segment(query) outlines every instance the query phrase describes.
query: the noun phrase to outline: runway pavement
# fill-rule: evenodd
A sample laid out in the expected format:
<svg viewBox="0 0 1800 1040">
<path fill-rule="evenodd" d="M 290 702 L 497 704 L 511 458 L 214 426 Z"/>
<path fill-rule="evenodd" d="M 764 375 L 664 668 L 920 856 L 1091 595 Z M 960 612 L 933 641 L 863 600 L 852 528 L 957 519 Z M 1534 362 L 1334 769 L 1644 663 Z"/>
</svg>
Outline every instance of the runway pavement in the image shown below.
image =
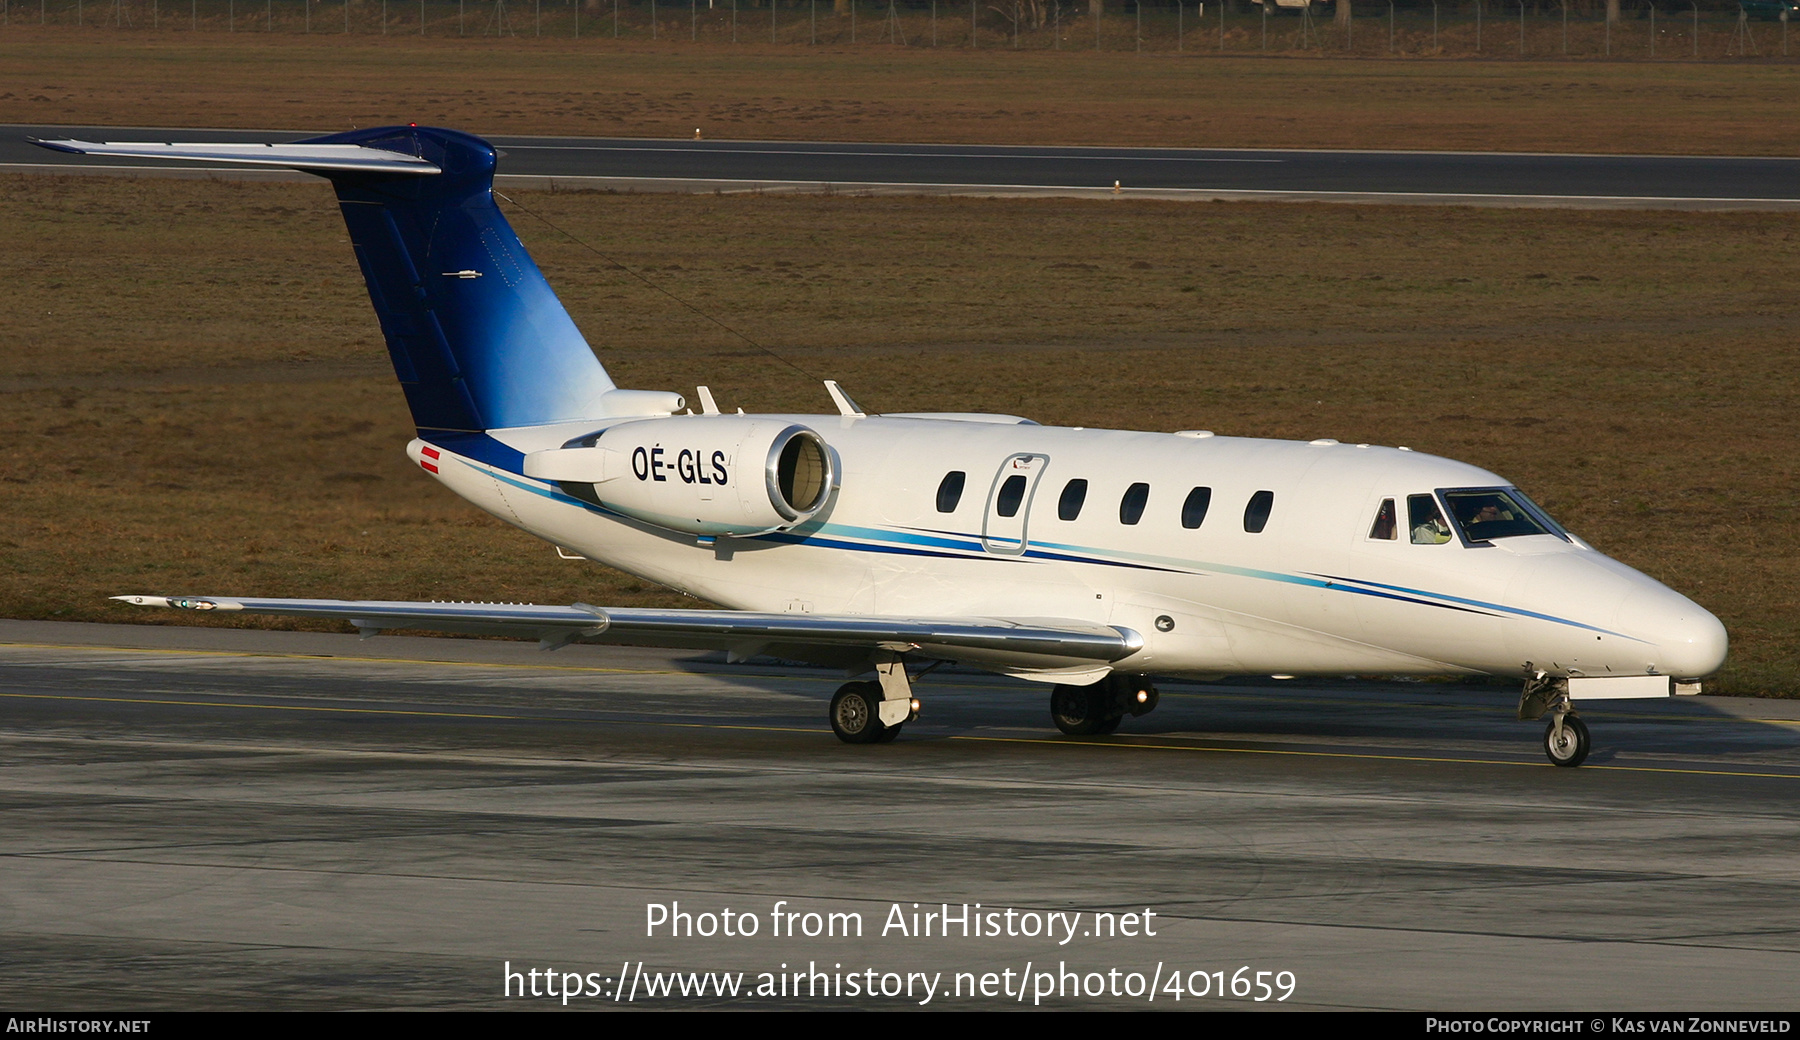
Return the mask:
<svg viewBox="0 0 1800 1040">
<path fill-rule="evenodd" d="M 498 183 L 503 187 L 557 187 L 648 191 L 941 193 L 975 195 L 1112 196 L 1177 199 L 1241 199 L 1589 208 L 1800 209 L 1800 158 L 1063 147 L 657 140 L 491 135 L 503 155 Z M 0 172 L 103 171 L 217 176 L 220 168 L 141 160 L 95 159 L 53 153 L 27 144 L 26 137 L 98 140 L 290 141 L 309 135 L 302 132 L 0 125 Z M 305 176 L 266 169 L 232 174 L 258 178 Z"/>
<path fill-rule="evenodd" d="M 1043 686 L 942 670 L 920 684 L 927 712 L 890 746 L 848 747 L 832 738 L 823 717 L 838 674 L 666 652 L 577 646 L 546 655 L 527 643 L 0 621 L 0 947 L 7 951 L 0 1003 L 35 1010 L 560 1006 L 557 997 L 505 997 L 506 969 L 581 974 L 572 1006 L 913 1007 L 936 972 L 930 1007 L 1790 1010 L 1799 966 L 1800 704 L 1701 697 L 1585 709 L 1597 750 L 1581 770 L 1550 768 L 1538 747 L 1539 726 L 1513 721 L 1514 692 L 1497 686 L 1336 682 L 1165 684 L 1162 707 L 1109 738 L 1063 739 L 1049 725 Z M 683 912 L 752 914 L 753 936 L 646 936 L 647 905 Z M 785 977 L 788 996 L 649 996 L 666 972 L 745 972 L 746 993 Z M 896 905 L 910 930 L 919 913 L 979 903 L 1001 935 L 882 934 Z M 1293 973 L 1286 1001 L 1217 995 L 1239 970 Z M 803 932 L 807 913 L 859 915 L 862 937 L 770 934 L 784 920 Z M 897 988 L 912 973 L 913 995 L 848 995 L 848 976 Z M 1139 934 L 1095 937 L 1096 910 Z M 1056 936 L 1013 934 L 1063 913 Z"/>
</svg>

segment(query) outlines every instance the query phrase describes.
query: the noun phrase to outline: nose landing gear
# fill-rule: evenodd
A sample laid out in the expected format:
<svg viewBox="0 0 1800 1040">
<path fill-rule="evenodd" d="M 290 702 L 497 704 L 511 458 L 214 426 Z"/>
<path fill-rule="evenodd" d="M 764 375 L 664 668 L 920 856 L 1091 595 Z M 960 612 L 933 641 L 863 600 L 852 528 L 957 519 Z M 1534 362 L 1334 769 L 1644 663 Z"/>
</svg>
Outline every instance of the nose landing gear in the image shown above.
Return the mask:
<svg viewBox="0 0 1800 1040">
<path fill-rule="evenodd" d="M 1562 767 L 1578 767 L 1586 758 L 1590 749 L 1590 739 L 1588 729 L 1580 718 L 1571 713 L 1559 712 L 1546 728 L 1544 741 L 1546 753 L 1552 763 Z"/>
<path fill-rule="evenodd" d="M 1549 713 L 1552 717 L 1545 730 L 1544 745 L 1547 757 L 1557 767 L 1577 767 L 1586 759 L 1592 745 L 1586 725 L 1574 712 L 1568 691 L 1568 680 L 1540 673 L 1530 673 L 1522 692 L 1518 715 L 1520 721 L 1534 721 Z"/>
</svg>

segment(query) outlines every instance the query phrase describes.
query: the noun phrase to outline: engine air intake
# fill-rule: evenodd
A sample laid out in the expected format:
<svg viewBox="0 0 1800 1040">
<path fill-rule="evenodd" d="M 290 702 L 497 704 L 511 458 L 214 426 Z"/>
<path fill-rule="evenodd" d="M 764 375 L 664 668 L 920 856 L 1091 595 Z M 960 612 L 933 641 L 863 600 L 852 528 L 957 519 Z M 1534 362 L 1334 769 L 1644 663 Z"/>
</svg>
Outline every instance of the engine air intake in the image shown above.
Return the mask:
<svg viewBox="0 0 1800 1040">
<path fill-rule="evenodd" d="M 772 469 L 770 482 L 771 502 L 790 521 L 812 513 L 822 504 L 831 484 L 831 464 L 828 450 L 816 433 L 801 427 L 790 427 L 778 440 L 771 453 Z"/>
</svg>

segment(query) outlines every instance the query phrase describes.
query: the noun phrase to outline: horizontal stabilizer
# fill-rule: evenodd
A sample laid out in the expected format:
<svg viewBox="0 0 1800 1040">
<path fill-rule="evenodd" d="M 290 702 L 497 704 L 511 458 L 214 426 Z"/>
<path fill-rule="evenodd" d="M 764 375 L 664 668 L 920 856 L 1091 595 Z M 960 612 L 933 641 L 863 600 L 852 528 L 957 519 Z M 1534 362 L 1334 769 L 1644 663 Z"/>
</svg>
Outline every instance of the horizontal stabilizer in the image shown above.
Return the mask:
<svg viewBox="0 0 1800 1040">
<path fill-rule="evenodd" d="M 909 618 L 862 615 L 778 614 L 714 610 L 430 602 L 263 599 L 132 595 L 111 598 L 135 605 L 346 620 L 368 636 L 387 629 L 415 629 L 536 638 L 547 648 L 580 642 L 730 649 L 753 643 L 809 647 L 964 650 L 1013 658 L 1035 657 L 1065 661 L 1111 662 L 1127 657 L 1142 647 L 1141 636 L 1127 629 L 1067 619 Z"/>
<path fill-rule="evenodd" d="M 281 166 L 304 170 L 350 171 L 396 174 L 432 175 L 442 172 L 436 164 L 416 156 L 362 145 L 307 143 L 281 144 L 223 143 L 88 142 L 76 140 L 28 140 L 47 149 L 74 154 Z"/>
</svg>

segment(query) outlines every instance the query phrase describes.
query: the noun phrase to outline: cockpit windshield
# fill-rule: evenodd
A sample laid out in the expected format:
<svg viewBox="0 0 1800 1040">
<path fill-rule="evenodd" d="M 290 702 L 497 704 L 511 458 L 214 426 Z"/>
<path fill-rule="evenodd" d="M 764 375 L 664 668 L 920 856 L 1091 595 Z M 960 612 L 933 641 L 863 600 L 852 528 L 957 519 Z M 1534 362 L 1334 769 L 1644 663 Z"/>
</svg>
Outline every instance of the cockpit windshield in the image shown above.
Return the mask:
<svg viewBox="0 0 1800 1040">
<path fill-rule="evenodd" d="M 1489 541 L 1500 538 L 1533 535 L 1566 536 L 1559 526 L 1517 488 L 1488 488 L 1484 489 L 1454 489 L 1442 491 L 1442 495 L 1465 540 L 1472 542 Z"/>
</svg>

